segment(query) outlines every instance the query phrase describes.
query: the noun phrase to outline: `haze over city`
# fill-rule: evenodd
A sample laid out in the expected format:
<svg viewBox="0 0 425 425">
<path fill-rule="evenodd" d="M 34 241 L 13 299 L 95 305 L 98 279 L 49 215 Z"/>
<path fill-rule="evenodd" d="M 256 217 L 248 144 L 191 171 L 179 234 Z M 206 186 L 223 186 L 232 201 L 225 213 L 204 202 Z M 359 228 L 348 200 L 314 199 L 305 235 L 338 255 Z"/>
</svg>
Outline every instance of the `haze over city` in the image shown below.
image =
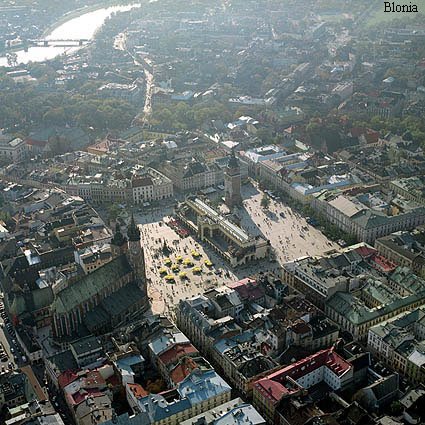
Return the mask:
<svg viewBox="0 0 425 425">
<path fill-rule="evenodd" d="M 284 0 L 1 0 L 0 11 L 0 423 L 8 425 L 238 425 L 401 425 L 425 423 L 425 1 Z"/>
</svg>

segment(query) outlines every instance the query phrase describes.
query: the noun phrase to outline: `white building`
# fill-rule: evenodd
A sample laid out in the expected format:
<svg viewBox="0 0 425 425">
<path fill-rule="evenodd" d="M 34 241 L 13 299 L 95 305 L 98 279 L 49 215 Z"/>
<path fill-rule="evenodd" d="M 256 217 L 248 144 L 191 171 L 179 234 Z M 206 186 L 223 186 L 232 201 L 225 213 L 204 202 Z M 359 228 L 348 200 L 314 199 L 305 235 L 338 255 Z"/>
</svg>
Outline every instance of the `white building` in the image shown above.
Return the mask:
<svg viewBox="0 0 425 425">
<path fill-rule="evenodd" d="M 143 176 L 133 178 L 132 183 L 133 202 L 136 204 L 141 204 L 145 202 L 156 201 L 173 197 L 173 184 L 170 179 L 158 171 L 151 168 L 149 168 Z"/>
<path fill-rule="evenodd" d="M 108 262 L 112 260 L 112 256 L 110 246 L 109 244 L 104 244 L 102 245 L 98 245 L 90 246 L 81 250 L 74 251 L 75 262 L 80 265 L 86 275 L 91 273 Z"/>
<path fill-rule="evenodd" d="M 125 100 L 130 103 L 138 103 L 142 98 L 142 94 L 140 88 L 135 84 L 127 84 L 109 83 L 100 87 L 99 91 L 102 96 L 108 97 L 112 97 Z"/>
<path fill-rule="evenodd" d="M 4 222 L 2 221 L 0 221 L 0 240 L 6 239 L 9 235 L 9 232 Z"/>
<path fill-rule="evenodd" d="M 339 96 L 341 100 L 345 100 L 353 94 L 353 83 L 351 82 L 344 82 L 346 83 L 341 83 L 337 85 L 336 86 L 332 91 L 332 94 Z"/>
<path fill-rule="evenodd" d="M 25 141 L 19 138 L 14 139 L 10 141 L 0 140 L 0 159 L 5 159 L 9 162 L 18 163 L 23 161 L 26 157 L 27 150 L 26 149 L 26 145 Z"/>
</svg>

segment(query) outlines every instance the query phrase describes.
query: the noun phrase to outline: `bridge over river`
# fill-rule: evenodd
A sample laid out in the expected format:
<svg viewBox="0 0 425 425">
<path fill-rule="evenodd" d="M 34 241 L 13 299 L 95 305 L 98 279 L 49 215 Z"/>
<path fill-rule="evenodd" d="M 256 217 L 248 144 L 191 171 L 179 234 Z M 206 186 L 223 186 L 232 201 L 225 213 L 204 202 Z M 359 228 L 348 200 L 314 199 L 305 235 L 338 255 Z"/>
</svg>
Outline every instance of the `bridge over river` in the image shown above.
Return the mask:
<svg viewBox="0 0 425 425">
<path fill-rule="evenodd" d="M 83 46 L 91 41 L 88 39 L 31 39 L 23 41 L 23 45 L 24 51 L 28 51 L 29 47 L 73 47 Z"/>
</svg>

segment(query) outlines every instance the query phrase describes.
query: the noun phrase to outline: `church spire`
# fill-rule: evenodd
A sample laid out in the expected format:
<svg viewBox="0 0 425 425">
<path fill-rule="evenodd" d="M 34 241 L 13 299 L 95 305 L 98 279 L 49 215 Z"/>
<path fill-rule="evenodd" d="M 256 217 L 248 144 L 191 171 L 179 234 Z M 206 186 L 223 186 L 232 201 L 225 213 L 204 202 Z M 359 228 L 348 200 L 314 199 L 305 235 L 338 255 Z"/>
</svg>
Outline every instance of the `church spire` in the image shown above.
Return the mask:
<svg viewBox="0 0 425 425">
<path fill-rule="evenodd" d="M 127 232 L 128 240 L 134 242 L 140 241 L 140 232 L 138 228 L 135 223 L 134 219 L 134 215 L 132 213 L 130 225 Z"/>
<path fill-rule="evenodd" d="M 114 235 L 111 241 L 111 244 L 119 247 L 123 246 L 126 242 L 126 239 L 121 232 L 119 223 L 117 222 L 116 224 L 115 231 Z"/>
<path fill-rule="evenodd" d="M 231 154 L 228 160 L 227 167 L 230 169 L 235 169 L 239 167 L 239 162 L 236 157 L 235 154 L 234 148 L 232 146 Z"/>
</svg>

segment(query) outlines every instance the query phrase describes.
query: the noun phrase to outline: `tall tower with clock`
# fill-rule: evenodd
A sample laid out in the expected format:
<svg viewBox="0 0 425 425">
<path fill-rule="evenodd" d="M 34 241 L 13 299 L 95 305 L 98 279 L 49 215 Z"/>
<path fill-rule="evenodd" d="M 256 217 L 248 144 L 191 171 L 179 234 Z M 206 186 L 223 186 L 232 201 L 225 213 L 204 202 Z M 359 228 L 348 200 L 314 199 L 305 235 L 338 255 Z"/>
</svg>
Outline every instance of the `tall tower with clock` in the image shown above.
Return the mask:
<svg viewBox="0 0 425 425">
<path fill-rule="evenodd" d="M 241 178 L 240 167 L 239 162 L 235 156 L 234 150 L 232 148 L 232 152 L 227 164 L 224 174 L 225 198 L 225 202 L 228 207 L 232 207 L 238 205 L 242 203 L 241 188 Z"/>
<path fill-rule="evenodd" d="M 141 245 L 140 232 L 134 221 L 134 217 L 132 214 L 130 225 L 127 232 L 128 243 L 128 247 L 127 256 L 130 263 L 133 269 L 134 278 L 139 286 L 145 293 L 147 292 L 146 281 L 146 275 L 145 264 L 144 251 Z"/>
</svg>

